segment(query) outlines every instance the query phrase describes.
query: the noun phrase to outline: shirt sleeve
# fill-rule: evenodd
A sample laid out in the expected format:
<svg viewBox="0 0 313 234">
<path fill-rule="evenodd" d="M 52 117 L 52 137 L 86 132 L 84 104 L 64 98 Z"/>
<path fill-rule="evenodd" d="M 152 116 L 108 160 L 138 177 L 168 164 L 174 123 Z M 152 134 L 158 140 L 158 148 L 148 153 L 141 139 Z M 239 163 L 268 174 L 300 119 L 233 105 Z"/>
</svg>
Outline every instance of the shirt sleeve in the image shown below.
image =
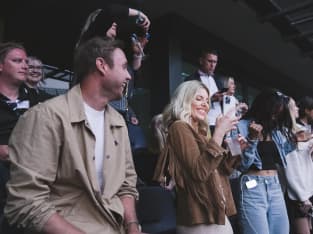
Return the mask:
<svg viewBox="0 0 313 234">
<path fill-rule="evenodd" d="M 135 197 L 136 201 L 138 198 L 138 193 L 136 188 L 137 176 L 134 165 L 132 156 L 131 149 L 128 138 L 128 134 L 126 131 L 124 135 L 126 137 L 125 142 L 126 142 L 125 151 L 126 156 L 125 158 L 126 168 L 125 175 L 125 179 L 117 194 L 120 197 L 125 195 L 129 195 Z"/>
<path fill-rule="evenodd" d="M 20 227 L 32 230 L 40 231 L 51 215 L 55 213 L 55 207 L 49 202 L 50 186 L 56 178 L 59 151 L 61 135 L 61 131 L 59 121 L 46 111 L 42 109 L 39 105 L 25 113 L 19 120 L 13 132 L 9 142 L 9 155 L 11 162 L 11 177 L 7 185 L 8 194 L 8 198 L 5 210 L 5 214 L 10 224 L 16 224 Z"/>
<path fill-rule="evenodd" d="M 242 154 L 241 163 L 239 167 L 239 169 L 242 173 L 243 172 L 247 171 L 254 162 L 256 158 L 258 140 L 253 140 L 248 137 L 248 130 L 249 122 L 246 120 L 241 120 L 238 125 L 238 129 L 240 134 L 247 139 L 248 145 L 243 151 Z"/>
<path fill-rule="evenodd" d="M 242 155 L 242 159 L 240 167 L 239 166 L 240 171 L 242 171 L 243 172 L 248 170 L 254 162 L 256 157 L 257 152 L 257 148 L 258 140 L 252 140 L 248 138 L 247 137 L 248 146 L 243 150 Z"/>
</svg>

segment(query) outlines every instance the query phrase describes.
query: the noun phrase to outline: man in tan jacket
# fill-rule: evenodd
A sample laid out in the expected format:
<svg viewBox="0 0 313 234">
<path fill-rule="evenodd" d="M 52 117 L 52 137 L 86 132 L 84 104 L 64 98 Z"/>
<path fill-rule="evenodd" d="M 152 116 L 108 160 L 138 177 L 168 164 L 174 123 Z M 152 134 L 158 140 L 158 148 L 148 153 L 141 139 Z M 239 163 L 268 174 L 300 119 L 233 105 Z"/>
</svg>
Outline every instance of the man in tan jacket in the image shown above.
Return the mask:
<svg viewBox="0 0 313 234">
<path fill-rule="evenodd" d="M 127 61 L 118 41 L 107 40 L 100 38 L 94 38 L 81 45 L 76 52 L 74 60 L 74 70 L 78 83 L 67 94 L 54 98 L 31 109 L 21 117 L 12 135 L 9 145 L 9 153 L 12 164 L 11 171 L 11 178 L 8 183 L 8 199 L 5 212 L 10 224 L 23 228 L 31 233 L 41 233 L 54 234 L 58 233 L 77 234 L 87 233 L 89 234 L 140 233 L 134 205 L 137 197 L 136 182 L 136 175 L 132 159 L 126 124 L 120 114 L 108 105 L 109 101 L 121 98 L 124 89 L 130 78 L 127 68 Z"/>
</svg>

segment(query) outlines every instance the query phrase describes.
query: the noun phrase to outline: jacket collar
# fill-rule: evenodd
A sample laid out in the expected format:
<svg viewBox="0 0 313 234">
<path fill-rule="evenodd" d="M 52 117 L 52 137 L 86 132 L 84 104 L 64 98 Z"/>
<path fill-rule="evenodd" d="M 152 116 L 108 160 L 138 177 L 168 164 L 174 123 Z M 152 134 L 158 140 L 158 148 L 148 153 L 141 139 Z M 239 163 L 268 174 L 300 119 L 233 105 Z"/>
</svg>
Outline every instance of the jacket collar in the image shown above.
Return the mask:
<svg viewBox="0 0 313 234">
<path fill-rule="evenodd" d="M 213 74 L 209 74 L 204 72 L 199 69 L 198 68 L 198 72 L 197 70 L 199 76 L 209 76 L 207 77 L 211 76 L 214 77 L 214 72 Z"/>
<path fill-rule="evenodd" d="M 69 105 L 70 121 L 73 123 L 81 122 L 83 121 L 87 121 L 87 116 L 86 118 L 85 110 L 83 104 L 83 100 L 80 85 L 78 84 L 71 88 L 66 95 L 67 100 Z M 105 115 L 109 122 L 111 127 L 120 127 L 125 125 L 125 123 L 122 117 L 114 108 L 109 105 L 107 105 L 105 109 Z"/>
</svg>

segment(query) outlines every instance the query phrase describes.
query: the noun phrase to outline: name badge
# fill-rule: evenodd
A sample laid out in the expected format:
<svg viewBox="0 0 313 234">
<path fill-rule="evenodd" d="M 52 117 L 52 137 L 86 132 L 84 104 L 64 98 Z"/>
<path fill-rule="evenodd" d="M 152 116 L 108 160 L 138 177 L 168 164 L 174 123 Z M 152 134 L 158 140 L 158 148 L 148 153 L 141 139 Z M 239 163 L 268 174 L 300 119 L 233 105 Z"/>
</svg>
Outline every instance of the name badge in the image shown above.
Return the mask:
<svg viewBox="0 0 313 234">
<path fill-rule="evenodd" d="M 254 179 L 246 182 L 246 187 L 249 189 L 251 189 L 257 186 L 257 181 Z"/>
<path fill-rule="evenodd" d="M 16 109 L 28 109 L 30 107 L 29 100 L 23 100 L 25 101 L 18 102 L 17 105 Z"/>
</svg>

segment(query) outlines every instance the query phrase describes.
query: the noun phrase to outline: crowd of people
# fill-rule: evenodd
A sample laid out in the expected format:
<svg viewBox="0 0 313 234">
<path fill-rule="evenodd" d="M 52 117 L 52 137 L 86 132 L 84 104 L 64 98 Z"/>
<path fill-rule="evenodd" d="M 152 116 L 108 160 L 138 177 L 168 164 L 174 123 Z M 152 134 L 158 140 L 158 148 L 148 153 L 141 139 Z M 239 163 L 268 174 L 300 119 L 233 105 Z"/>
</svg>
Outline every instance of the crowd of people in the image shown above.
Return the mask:
<svg viewBox="0 0 313 234">
<path fill-rule="evenodd" d="M 142 67 L 145 56 L 145 47 L 149 41 L 150 20 L 143 12 L 126 6 L 117 7 L 113 3 L 112 7 L 95 9 L 88 16 L 78 38 L 75 48 L 73 63 L 75 78 L 68 93 L 54 98 L 40 88 L 45 78 L 42 60 L 29 55 L 21 44 L 10 42 L 0 43 L 0 232 L 5 234 L 42 233 L 52 234 L 61 233 L 81 234 L 116 233 L 143 233 L 136 211 L 136 202 L 140 197 L 137 186 L 157 186 L 172 192 L 176 210 L 175 233 L 188 234 L 216 233 L 271 234 L 309 234 L 311 230 L 313 183 L 311 179 L 313 172 L 313 137 L 312 133 L 313 115 L 313 98 L 307 96 L 297 101 L 276 89 L 266 89 L 257 95 L 250 106 L 236 99 L 236 86 L 234 77 L 217 75 L 215 71 L 219 56 L 215 49 L 203 50 L 199 57 L 199 68 L 176 88 L 163 112 L 153 117 L 151 121 L 151 138 L 148 144 L 137 117 L 129 104 L 132 97 L 137 71 Z M 136 29 L 129 33 L 119 31 L 120 18 L 125 19 L 133 18 Z"/>
</svg>

